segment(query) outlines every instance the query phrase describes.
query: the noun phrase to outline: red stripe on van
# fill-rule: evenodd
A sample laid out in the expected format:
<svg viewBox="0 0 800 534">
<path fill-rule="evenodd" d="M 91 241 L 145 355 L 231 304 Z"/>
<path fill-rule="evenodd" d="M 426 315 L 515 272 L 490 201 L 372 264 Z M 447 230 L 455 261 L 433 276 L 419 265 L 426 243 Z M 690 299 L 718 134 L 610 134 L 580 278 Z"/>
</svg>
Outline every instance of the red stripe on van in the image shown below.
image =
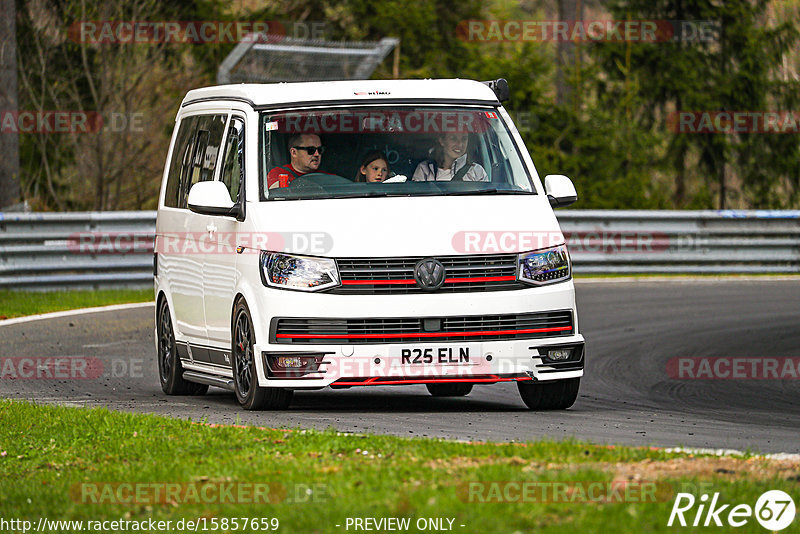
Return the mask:
<svg viewBox="0 0 800 534">
<path fill-rule="evenodd" d="M 460 331 L 428 332 L 404 333 L 353 334 L 277 334 L 277 338 L 314 339 L 363 339 L 386 338 L 452 337 L 465 336 L 502 335 L 562 331 L 572 330 L 572 326 L 565 326 L 563 327 L 555 327 L 532 329 L 506 330 Z"/>
<path fill-rule="evenodd" d="M 380 285 L 401 284 L 412 285 L 417 283 L 414 279 L 402 279 L 398 280 L 343 280 L 341 285 Z M 449 278 L 445 279 L 445 283 L 457 283 L 486 282 L 513 281 L 517 280 L 515 276 L 495 276 L 491 277 L 483 277 Z"/>
</svg>

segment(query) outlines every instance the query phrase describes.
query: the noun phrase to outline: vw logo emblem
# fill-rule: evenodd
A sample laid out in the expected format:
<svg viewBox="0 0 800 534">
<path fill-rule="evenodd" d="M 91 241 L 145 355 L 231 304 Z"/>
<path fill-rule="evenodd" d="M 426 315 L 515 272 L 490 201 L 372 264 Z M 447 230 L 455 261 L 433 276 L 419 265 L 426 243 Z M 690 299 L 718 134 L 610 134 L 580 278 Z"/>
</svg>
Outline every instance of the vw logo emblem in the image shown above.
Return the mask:
<svg viewBox="0 0 800 534">
<path fill-rule="evenodd" d="M 445 267 L 441 262 L 435 259 L 429 258 L 420 261 L 415 265 L 414 275 L 418 286 L 425 290 L 431 291 L 439 289 L 445 283 Z"/>
</svg>

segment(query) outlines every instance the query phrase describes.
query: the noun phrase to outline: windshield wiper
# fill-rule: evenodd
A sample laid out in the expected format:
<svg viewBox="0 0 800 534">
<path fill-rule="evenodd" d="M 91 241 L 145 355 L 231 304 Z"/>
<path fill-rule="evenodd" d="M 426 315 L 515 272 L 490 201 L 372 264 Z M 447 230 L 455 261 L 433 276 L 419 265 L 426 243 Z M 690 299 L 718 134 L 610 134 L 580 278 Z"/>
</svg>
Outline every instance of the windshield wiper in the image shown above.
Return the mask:
<svg viewBox="0 0 800 534">
<path fill-rule="evenodd" d="M 272 197 L 271 200 L 297 200 L 320 199 L 338 199 L 357 198 L 380 197 L 386 197 L 409 196 L 409 193 L 395 194 L 391 194 L 387 192 L 372 191 L 368 192 L 347 194 L 334 194 L 314 195 L 292 196 L 285 196 L 287 197 L 280 196 Z"/>
<path fill-rule="evenodd" d="M 393 193 L 378 191 L 363 192 L 363 193 L 310 195 L 294 196 L 282 196 L 270 197 L 269 200 L 299 200 L 322 199 L 374 198 L 379 197 L 403 197 L 440 196 L 461 196 L 491 194 L 504 195 L 534 195 L 537 193 L 518 190 L 507 190 L 491 188 L 471 191 L 463 191 L 447 192 L 443 191 L 429 192 L 419 192 Z"/>
<path fill-rule="evenodd" d="M 484 189 L 471 191 L 461 191 L 449 192 L 441 193 L 445 196 L 473 195 L 488 194 L 500 194 L 523 195 L 527 195 L 536 194 L 532 192 L 517 190 L 507 190 L 492 188 L 488 189 Z"/>
</svg>

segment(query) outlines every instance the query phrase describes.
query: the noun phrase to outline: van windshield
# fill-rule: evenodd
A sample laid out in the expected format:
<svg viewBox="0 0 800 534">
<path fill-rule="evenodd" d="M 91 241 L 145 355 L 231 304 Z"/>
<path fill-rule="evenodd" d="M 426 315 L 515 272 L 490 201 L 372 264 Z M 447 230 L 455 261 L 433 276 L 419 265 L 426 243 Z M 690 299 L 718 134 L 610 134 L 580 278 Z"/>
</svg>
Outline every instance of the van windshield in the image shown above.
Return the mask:
<svg viewBox="0 0 800 534">
<path fill-rule="evenodd" d="M 262 112 L 260 123 L 261 200 L 283 200 L 391 196 L 464 195 L 483 194 L 536 194 L 531 179 L 507 127 L 494 108 L 413 106 L 375 107 L 371 106 L 273 112 Z"/>
</svg>

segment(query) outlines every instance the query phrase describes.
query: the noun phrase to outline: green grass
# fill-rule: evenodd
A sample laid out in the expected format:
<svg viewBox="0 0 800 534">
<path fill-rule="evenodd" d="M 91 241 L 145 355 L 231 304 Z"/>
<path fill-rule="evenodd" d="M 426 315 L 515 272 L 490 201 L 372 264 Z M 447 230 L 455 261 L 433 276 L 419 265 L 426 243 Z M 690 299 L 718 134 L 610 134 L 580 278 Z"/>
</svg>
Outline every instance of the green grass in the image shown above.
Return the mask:
<svg viewBox="0 0 800 534">
<path fill-rule="evenodd" d="M 128 303 L 153 301 L 154 297 L 152 288 L 141 290 L 85 290 L 46 292 L 35 292 L 0 290 L 0 320 L 10 318 L 72 309 Z"/>
<path fill-rule="evenodd" d="M 342 434 L 333 432 L 207 426 L 189 421 L 95 409 L 40 406 L 21 402 L 0 401 L 0 517 L 37 521 L 41 516 L 53 520 L 172 520 L 206 518 L 278 518 L 281 532 L 345 532 L 347 517 L 410 517 L 412 522 L 425 517 L 454 519 L 453 531 L 466 533 L 561 532 L 673 532 L 666 525 L 676 484 L 684 483 L 719 491 L 724 501 L 754 505 L 758 496 L 768 489 L 781 489 L 797 496 L 797 472 L 770 471 L 768 461 L 752 458 L 734 460 L 742 465 L 759 461 L 760 476 L 730 474 L 736 467 L 719 472 L 705 468 L 692 475 L 663 469 L 658 476 L 669 492 L 659 485 L 656 502 L 468 502 L 464 488 L 473 481 L 610 482 L 622 465 L 641 473 L 644 480 L 656 480 L 647 473 L 654 466 L 686 461 L 687 455 L 669 454 L 656 449 L 596 446 L 571 441 L 518 444 L 477 444 L 416 438 Z M 192 502 L 188 496 L 171 502 L 107 502 L 126 497 L 118 483 L 145 485 L 173 483 L 195 488 L 210 484 L 271 484 L 269 502 L 259 504 L 245 503 Z M 738 532 L 762 532 L 761 527 L 753 520 Z M 80 492 L 89 489 L 106 502 L 95 503 Z M 696 458 L 690 461 L 719 461 L 715 458 Z M 264 424 L 269 425 L 269 412 L 263 413 Z"/>
</svg>

